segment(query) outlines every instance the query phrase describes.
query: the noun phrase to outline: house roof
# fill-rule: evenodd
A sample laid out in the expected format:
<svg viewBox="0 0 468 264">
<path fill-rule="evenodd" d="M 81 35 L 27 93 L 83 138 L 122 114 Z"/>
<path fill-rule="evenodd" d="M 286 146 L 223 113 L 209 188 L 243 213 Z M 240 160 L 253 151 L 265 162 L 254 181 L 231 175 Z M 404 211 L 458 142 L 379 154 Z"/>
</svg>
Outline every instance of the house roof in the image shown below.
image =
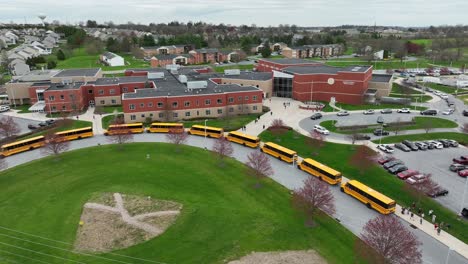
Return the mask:
<svg viewBox="0 0 468 264">
<path fill-rule="evenodd" d="M 97 73 L 102 69 L 98 68 L 91 68 L 89 69 L 68 69 L 60 71 L 60 72 L 53 76 L 54 77 L 69 77 L 80 76 L 93 77 L 97 75 Z"/>
<path fill-rule="evenodd" d="M 102 54 L 104 55 L 102 56 L 104 56 L 109 59 L 112 59 L 118 57 L 122 57 L 114 53 L 110 52 L 106 52 Z"/>
<path fill-rule="evenodd" d="M 372 77 L 371 82 L 381 82 L 388 83 L 392 79 L 393 75 L 387 74 L 373 74 Z"/>
<path fill-rule="evenodd" d="M 340 67 L 336 67 L 324 65 L 319 65 L 321 66 L 297 66 L 287 67 L 282 70 L 286 73 L 295 74 L 336 74 L 339 72 L 350 72 L 363 73 L 367 71 L 367 70 L 371 68 L 371 66 L 354 66 Z"/>
<path fill-rule="evenodd" d="M 180 55 L 172 54 L 161 54 L 153 56 L 155 57 L 159 60 L 171 60 L 177 57 L 181 56 L 186 58 L 190 58 L 193 57 L 192 55 L 188 54 L 178 54 Z"/>
</svg>

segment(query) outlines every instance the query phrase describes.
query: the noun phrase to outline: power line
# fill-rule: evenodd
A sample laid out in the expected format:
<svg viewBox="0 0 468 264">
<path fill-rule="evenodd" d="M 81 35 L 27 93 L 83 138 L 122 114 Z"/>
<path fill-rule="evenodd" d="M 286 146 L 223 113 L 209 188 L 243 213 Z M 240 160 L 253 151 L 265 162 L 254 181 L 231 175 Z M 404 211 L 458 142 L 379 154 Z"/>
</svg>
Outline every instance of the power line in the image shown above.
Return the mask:
<svg viewBox="0 0 468 264">
<path fill-rule="evenodd" d="M 32 258 L 18 254 L 4 250 L 1 250 L 0 248 L 0 252 L 2 252 L 16 256 L 31 260 L 42 263 L 49 264 L 49 262 L 47 262 L 40 260 Z"/>
<path fill-rule="evenodd" d="M 0 229 L 8 230 L 9 231 L 14 232 L 28 236 L 34 237 L 54 242 L 72 246 L 73 244 L 66 242 L 61 241 L 52 239 L 45 237 L 40 236 L 29 233 L 24 232 L 9 228 L 2 226 L 0 226 Z M 105 253 L 107 254 L 116 256 L 123 257 L 136 260 L 148 262 L 152 263 L 163 264 L 169 264 L 165 262 L 160 262 L 146 259 L 135 257 L 114 253 Z"/>
<path fill-rule="evenodd" d="M 7 243 L 0 242 L 0 244 L 2 244 L 6 246 L 12 247 L 23 250 L 31 252 L 38 254 L 43 255 L 60 259 L 77 263 L 82 264 L 88 264 L 83 262 L 67 259 L 62 257 L 49 254 L 38 251 L 33 250 L 17 246 L 12 245 Z"/>
</svg>

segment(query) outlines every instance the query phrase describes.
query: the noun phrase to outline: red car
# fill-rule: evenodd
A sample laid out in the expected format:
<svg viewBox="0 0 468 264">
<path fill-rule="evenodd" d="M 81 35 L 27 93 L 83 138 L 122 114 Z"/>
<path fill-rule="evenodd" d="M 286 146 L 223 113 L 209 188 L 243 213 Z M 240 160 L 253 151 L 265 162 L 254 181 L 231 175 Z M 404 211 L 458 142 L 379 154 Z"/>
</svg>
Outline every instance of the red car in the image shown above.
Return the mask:
<svg viewBox="0 0 468 264">
<path fill-rule="evenodd" d="M 376 161 L 380 164 L 383 164 L 393 160 L 396 158 L 392 156 L 384 156 L 380 158 Z"/>
<path fill-rule="evenodd" d="M 464 169 L 466 170 L 462 170 L 458 172 L 458 175 L 462 177 L 468 177 L 468 169 Z"/>
<path fill-rule="evenodd" d="M 462 156 L 459 158 L 455 158 L 454 157 L 453 162 L 465 165 L 468 165 L 468 156 Z"/>
<path fill-rule="evenodd" d="M 418 173 L 420 172 L 413 170 L 409 169 L 409 170 L 404 171 L 397 174 L 397 177 L 402 180 L 404 180 L 414 175 L 420 174 Z"/>
</svg>

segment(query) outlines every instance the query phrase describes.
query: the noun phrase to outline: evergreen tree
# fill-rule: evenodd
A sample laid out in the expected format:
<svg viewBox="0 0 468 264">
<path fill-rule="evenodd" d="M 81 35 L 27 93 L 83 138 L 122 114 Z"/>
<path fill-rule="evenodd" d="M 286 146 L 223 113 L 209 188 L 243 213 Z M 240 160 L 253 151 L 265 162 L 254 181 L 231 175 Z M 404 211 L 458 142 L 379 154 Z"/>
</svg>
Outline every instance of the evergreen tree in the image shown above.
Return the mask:
<svg viewBox="0 0 468 264">
<path fill-rule="evenodd" d="M 271 50 L 269 42 L 267 42 L 263 45 L 265 46 L 261 49 L 261 54 L 263 58 L 267 58 L 271 56 L 272 50 Z"/>
<path fill-rule="evenodd" d="M 50 69 L 54 69 L 57 65 L 57 63 L 53 60 L 49 61 L 47 63 L 47 68 Z"/>
<path fill-rule="evenodd" d="M 66 57 L 64 53 L 60 48 L 57 52 L 57 56 L 56 54 L 58 60 L 65 60 L 66 58 Z"/>
</svg>

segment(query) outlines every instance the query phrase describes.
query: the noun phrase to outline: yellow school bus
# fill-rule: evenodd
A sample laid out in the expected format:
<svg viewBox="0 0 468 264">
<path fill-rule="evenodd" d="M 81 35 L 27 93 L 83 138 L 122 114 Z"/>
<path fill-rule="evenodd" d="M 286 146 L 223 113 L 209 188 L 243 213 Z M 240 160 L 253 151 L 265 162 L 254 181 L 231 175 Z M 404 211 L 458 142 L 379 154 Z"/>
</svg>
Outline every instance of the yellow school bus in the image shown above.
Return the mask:
<svg viewBox="0 0 468 264">
<path fill-rule="evenodd" d="M 176 132 L 179 133 L 185 132 L 184 131 L 184 127 L 182 123 L 152 123 L 150 127 L 147 130 L 147 132 L 152 133 L 169 133 L 171 129 Z"/>
<path fill-rule="evenodd" d="M 340 183 L 342 179 L 342 174 L 339 172 L 331 168 L 312 159 L 308 158 L 307 158 L 297 165 L 298 168 L 318 178 L 325 181 L 330 184 L 334 185 Z"/>
<path fill-rule="evenodd" d="M 54 134 L 63 138 L 63 140 L 67 141 L 85 138 L 94 136 L 93 135 L 93 131 L 92 127 L 86 127 L 82 128 L 70 130 L 58 132 L 57 132 Z"/>
<path fill-rule="evenodd" d="M 227 138 L 230 141 L 236 143 L 253 148 L 257 148 L 260 144 L 260 140 L 258 137 L 254 136 L 247 135 L 237 131 L 233 131 L 228 133 Z"/>
<path fill-rule="evenodd" d="M 188 133 L 192 135 L 196 135 L 205 136 L 205 131 L 206 133 L 206 137 L 219 138 L 223 136 L 224 134 L 224 130 L 221 128 L 211 127 L 199 125 L 193 125 L 188 132 Z"/>
<path fill-rule="evenodd" d="M 129 124 L 120 124 L 110 125 L 107 130 L 104 131 L 104 135 L 113 135 L 121 133 L 126 133 L 129 131 L 132 133 L 143 133 L 145 129 L 144 128 L 143 123 L 131 123 Z"/>
<path fill-rule="evenodd" d="M 375 210 L 382 214 L 389 214 L 395 212 L 396 202 L 392 199 L 361 183 L 355 180 L 351 180 L 341 185 L 341 191 L 354 197 L 363 203 L 367 205 L 367 207 Z"/>
<path fill-rule="evenodd" d="M 43 136 L 38 136 L 36 137 L 30 138 L 3 145 L 2 146 L 2 151 L 1 155 L 4 157 L 19 153 L 37 148 L 41 147 L 45 145 L 45 137 Z"/>
<path fill-rule="evenodd" d="M 291 163 L 294 161 L 297 161 L 297 153 L 294 151 L 281 146 L 277 144 L 271 142 L 267 142 L 261 147 L 261 151 L 277 158 L 286 162 Z"/>
</svg>

